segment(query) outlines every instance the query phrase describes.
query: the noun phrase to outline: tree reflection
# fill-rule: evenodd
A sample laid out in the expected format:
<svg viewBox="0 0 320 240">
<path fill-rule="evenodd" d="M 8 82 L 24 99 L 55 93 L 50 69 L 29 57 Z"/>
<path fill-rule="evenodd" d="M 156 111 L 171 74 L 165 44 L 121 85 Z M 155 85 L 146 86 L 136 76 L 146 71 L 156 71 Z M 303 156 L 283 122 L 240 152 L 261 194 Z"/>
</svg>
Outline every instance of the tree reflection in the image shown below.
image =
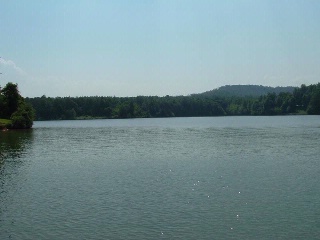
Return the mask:
<svg viewBox="0 0 320 240">
<path fill-rule="evenodd" d="M 32 128 L 27 130 L 11 130 L 3 132 L 0 132 L 0 164 L 4 163 L 6 159 L 11 158 L 19 158 L 26 150 L 30 145 L 32 143 L 33 137 L 33 132 Z"/>
</svg>

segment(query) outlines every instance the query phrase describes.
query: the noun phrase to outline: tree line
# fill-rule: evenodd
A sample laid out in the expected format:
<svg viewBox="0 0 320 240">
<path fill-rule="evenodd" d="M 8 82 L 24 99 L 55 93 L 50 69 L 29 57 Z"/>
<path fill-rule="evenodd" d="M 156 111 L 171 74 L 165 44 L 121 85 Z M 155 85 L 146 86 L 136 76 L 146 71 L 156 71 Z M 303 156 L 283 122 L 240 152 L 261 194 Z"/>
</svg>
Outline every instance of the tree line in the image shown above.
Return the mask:
<svg viewBox="0 0 320 240">
<path fill-rule="evenodd" d="M 103 97 L 99 96 L 87 97 L 56 97 L 54 98 L 45 96 L 33 98 L 26 98 L 26 101 L 32 105 L 36 112 L 36 120 L 82 119 L 99 118 L 136 118 L 179 117 L 213 116 L 258 115 L 276 115 L 299 114 L 320 114 L 320 83 L 308 86 L 303 85 L 292 92 L 270 93 L 257 97 L 244 97 L 230 96 L 226 97 L 210 96 L 201 94 L 188 96 L 166 96 L 162 97 L 154 96 L 120 97 Z"/>
<path fill-rule="evenodd" d="M 258 97 L 263 95 L 267 95 L 269 93 L 274 93 L 278 94 L 282 92 L 287 92 L 292 93 L 295 89 L 297 87 L 290 87 L 292 86 L 284 87 L 271 87 L 259 85 L 225 85 L 213 90 L 208 91 L 200 94 L 204 95 L 209 96 L 215 95 L 214 96 L 228 97 L 232 96 L 245 97 L 249 96 Z"/>
</svg>

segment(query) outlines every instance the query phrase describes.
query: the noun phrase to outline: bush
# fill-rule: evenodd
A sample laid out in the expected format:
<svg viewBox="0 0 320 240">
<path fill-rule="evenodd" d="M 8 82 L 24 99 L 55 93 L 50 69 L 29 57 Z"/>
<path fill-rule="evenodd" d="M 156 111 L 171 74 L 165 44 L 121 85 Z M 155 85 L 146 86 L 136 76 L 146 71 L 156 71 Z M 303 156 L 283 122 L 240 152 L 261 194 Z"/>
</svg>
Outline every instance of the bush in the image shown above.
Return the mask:
<svg viewBox="0 0 320 240">
<path fill-rule="evenodd" d="M 33 124 L 34 112 L 31 106 L 28 104 L 23 103 L 23 104 L 20 105 L 17 111 L 12 114 L 10 120 L 11 118 L 12 126 L 10 127 L 20 129 L 31 128 Z"/>
</svg>

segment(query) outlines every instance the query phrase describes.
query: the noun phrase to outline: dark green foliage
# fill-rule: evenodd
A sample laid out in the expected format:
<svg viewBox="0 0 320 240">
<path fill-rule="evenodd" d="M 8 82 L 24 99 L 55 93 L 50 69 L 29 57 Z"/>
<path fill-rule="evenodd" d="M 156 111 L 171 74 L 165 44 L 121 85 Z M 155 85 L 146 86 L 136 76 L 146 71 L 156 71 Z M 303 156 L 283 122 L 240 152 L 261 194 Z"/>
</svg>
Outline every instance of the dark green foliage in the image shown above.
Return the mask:
<svg viewBox="0 0 320 240">
<path fill-rule="evenodd" d="M 43 96 L 39 98 L 25 98 L 36 110 L 36 118 L 39 120 L 62 119 L 72 119 L 77 118 L 82 119 L 88 116 L 95 118 L 135 118 L 158 117 L 177 117 L 200 116 L 221 116 L 227 114 L 220 102 L 214 99 L 185 96 L 172 97 L 142 96 L 126 98 L 108 97 L 81 97 L 73 98 L 69 97 L 61 98 L 48 98 Z"/>
<path fill-rule="evenodd" d="M 320 113 L 320 84 L 318 84 L 312 89 L 312 93 L 310 98 L 310 102 L 307 109 L 308 114 L 315 114 L 319 115 Z"/>
<path fill-rule="evenodd" d="M 21 104 L 20 102 L 18 109 L 12 114 L 10 120 L 11 118 L 12 124 L 12 128 L 20 129 L 31 128 L 33 124 L 34 115 L 34 111 L 32 107 L 29 103 L 26 103 L 22 102 Z"/>
<path fill-rule="evenodd" d="M 223 97 L 198 95 L 184 96 L 178 96 L 174 97 L 170 96 L 161 97 L 155 96 L 145 96 L 118 98 L 119 97 L 79 97 L 49 98 L 45 96 L 37 98 L 26 98 L 27 102 L 31 103 L 36 110 L 37 120 L 66 119 L 73 119 L 77 118 L 81 119 L 96 118 L 137 118 L 160 117 L 180 117 L 213 116 L 236 115 L 275 115 L 304 113 L 313 114 L 320 114 L 320 84 L 307 86 L 303 85 L 292 92 L 270 93 L 257 97 L 239 97 L 235 96 Z"/>
<path fill-rule="evenodd" d="M 5 113 L 5 108 L 6 108 L 5 104 L 5 100 L 3 95 L 1 93 L 1 87 L 0 90 L 0 117 L 4 117 Z"/>
<path fill-rule="evenodd" d="M 26 103 L 23 97 L 19 93 L 17 84 L 9 83 L 2 89 L 0 89 L 0 118 L 10 119 L 12 123 L 8 127 L 17 129 L 31 128 L 33 124 L 33 120 L 35 116 L 34 114 L 34 110 L 30 103 Z"/>
<path fill-rule="evenodd" d="M 18 90 L 17 84 L 14 84 L 9 82 L 1 91 L 2 98 L 3 104 L 2 102 L 3 107 L 2 114 L 3 112 L 3 117 L 8 118 L 16 111 L 17 111 L 20 99 L 21 99 L 21 97 Z"/>
</svg>

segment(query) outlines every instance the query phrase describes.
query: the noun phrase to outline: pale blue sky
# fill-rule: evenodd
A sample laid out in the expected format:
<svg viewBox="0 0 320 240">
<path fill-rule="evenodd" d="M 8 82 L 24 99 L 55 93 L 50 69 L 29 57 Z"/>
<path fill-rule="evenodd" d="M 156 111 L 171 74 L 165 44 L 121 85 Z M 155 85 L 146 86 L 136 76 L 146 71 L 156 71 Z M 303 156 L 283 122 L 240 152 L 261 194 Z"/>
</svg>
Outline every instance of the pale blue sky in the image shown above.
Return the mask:
<svg viewBox="0 0 320 240">
<path fill-rule="evenodd" d="M 206 91 L 228 84 L 258 84 L 270 86 L 299 86 L 303 83 L 308 84 L 320 82 L 320 0 L 230 0 L 226 1 L 204 0 L 136 0 L 94 1 L 26 0 L 14 1 L 0 0 L 0 73 L 0 86 L 9 81 L 18 83 L 22 95 L 31 97 L 44 95 L 51 96 L 95 96 L 184 95 Z"/>
</svg>

